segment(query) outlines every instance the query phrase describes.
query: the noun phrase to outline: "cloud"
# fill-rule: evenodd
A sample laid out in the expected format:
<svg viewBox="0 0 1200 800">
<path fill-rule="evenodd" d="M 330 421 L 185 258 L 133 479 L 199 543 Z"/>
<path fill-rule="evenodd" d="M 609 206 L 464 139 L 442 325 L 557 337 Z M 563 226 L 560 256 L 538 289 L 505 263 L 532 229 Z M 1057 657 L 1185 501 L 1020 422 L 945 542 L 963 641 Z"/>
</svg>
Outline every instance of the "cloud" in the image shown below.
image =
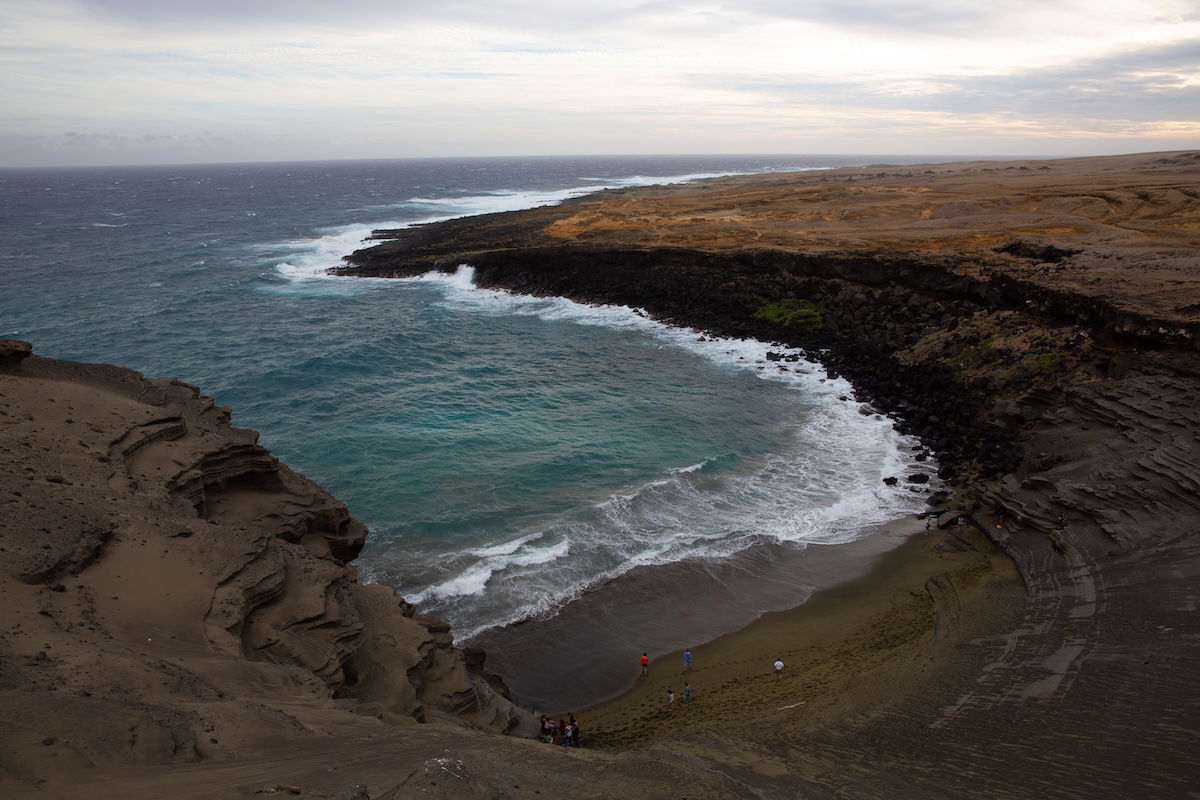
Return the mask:
<svg viewBox="0 0 1200 800">
<path fill-rule="evenodd" d="M 521 0 L 418 2 L 410 0 L 183 0 L 4 0 L 0 16 L 0 135 L 26 148 L 0 155 L 9 164 L 41 151 L 165 160 L 481 154 L 508 152 L 612 152 L 845 150 L 847 131 L 854 132 L 858 151 L 890 149 L 902 134 L 921 152 L 934 152 L 953 133 L 956 152 L 988 153 L 993 124 L 1014 137 L 1125 135 L 1195 132 L 1199 106 L 1200 18 L 1190 0 L 1011 0 L 974 4 L 948 0 L 788 0 L 694 3 L 675 0 Z M 216 131 L 220 144 L 196 132 Z"/>
<path fill-rule="evenodd" d="M 804 2 L 790 2 L 786 0 L 744 0 L 738 7 L 767 18 L 796 20 L 837 28 L 869 29 L 911 33 L 941 33 L 977 30 L 1001 13 L 999 5 L 986 3 L 964 3 L 959 0 L 915 2 L 908 0 L 808 0 Z"/>
<path fill-rule="evenodd" d="M 1044 117 L 1099 118 L 1107 117 L 1140 121 L 1196 119 L 1200 106 L 1200 38 L 1165 48 L 1154 47 L 1124 52 L 1048 69 L 1027 70 L 1017 74 L 968 78 L 945 82 L 935 95 L 924 98 L 930 107 L 953 111 L 968 111 L 983 108 Z"/>
<path fill-rule="evenodd" d="M 1200 109 L 1200 38 L 1167 46 L 1132 49 L 1062 65 L 995 74 L 921 77 L 910 79 L 812 78 L 757 80 L 740 77 L 730 80 L 711 74 L 693 75 L 693 84 L 740 93 L 767 94 L 787 103 L 961 113 L 997 113 L 1026 115 L 1037 118 L 1096 119 L 1107 117 L 1122 120 L 1195 120 Z"/>
<path fill-rule="evenodd" d="M 81 0 L 80 7 L 84 13 L 93 13 L 139 27 L 176 30 L 199 27 L 207 31 L 226 30 L 239 26 L 279 31 L 311 28 L 317 26 L 333 29 L 367 31 L 376 27 L 412 23 L 488 24 L 502 27 L 582 31 L 612 26 L 631 16 L 636 16 L 644 3 L 639 0 L 610 0 L 604 3 L 545 0 L 440 0 L 436 2 L 407 0 L 268 0 L 112 0 Z"/>
</svg>

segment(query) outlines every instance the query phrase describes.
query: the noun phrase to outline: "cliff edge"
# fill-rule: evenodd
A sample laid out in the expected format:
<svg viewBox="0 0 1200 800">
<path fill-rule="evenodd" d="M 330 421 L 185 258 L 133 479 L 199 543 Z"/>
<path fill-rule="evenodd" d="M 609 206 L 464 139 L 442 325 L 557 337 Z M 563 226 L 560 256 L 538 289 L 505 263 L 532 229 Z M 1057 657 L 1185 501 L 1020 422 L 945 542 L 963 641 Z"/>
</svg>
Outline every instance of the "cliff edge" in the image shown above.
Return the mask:
<svg viewBox="0 0 1200 800">
<path fill-rule="evenodd" d="M 1 785 L 35 787 L 68 767 L 103 763 L 190 763 L 228 758 L 255 732 L 303 729 L 314 712 L 350 712 L 402 726 L 431 720 L 494 733 L 533 733 L 533 717 L 510 702 L 499 682 L 482 671 L 482 657 L 454 649 L 447 624 L 415 613 L 413 607 L 384 586 L 358 584 L 352 561 L 368 533 L 339 501 L 271 456 L 252 431 L 230 427 L 230 413 L 193 387 L 170 379 L 149 380 L 127 369 L 39 358 L 26 342 L 0 341 L 0 633 Z"/>
</svg>

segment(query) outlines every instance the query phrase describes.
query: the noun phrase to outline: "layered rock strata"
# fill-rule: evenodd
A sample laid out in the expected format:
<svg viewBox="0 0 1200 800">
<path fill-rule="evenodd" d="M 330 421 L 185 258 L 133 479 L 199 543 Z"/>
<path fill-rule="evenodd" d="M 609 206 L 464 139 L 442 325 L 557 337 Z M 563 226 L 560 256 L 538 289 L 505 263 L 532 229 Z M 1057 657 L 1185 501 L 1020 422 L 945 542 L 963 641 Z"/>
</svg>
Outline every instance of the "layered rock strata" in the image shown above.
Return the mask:
<svg viewBox="0 0 1200 800">
<path fill-rule="evenodd" d="M 191 386 L 168 379 L 149 380 L 130 370 L 38 358 L 25 343 L 0 343 L 0 705 L 5 752 L 19 752 L 25 738 L 43 739 L 62 763 L 197 761 L 228 758 L 249 729 L 304 729 L 302 709 L 345 709 L 398 724 L 437 720 L 490 732 L 530 732 L 531 716 L 514 705 L 482 670 L 482 660 L 454 648 L 446 624 L 421 615 L 386 587 L 359 585 L 351 561 L 363 545 L 366 530 L 340 502 L 269 455 L 254 432 L 230 427 L 230 413 Z M 38 780 L 40 765 L 12 762 L 0 754 L 0 775 Z"/>
</svg>

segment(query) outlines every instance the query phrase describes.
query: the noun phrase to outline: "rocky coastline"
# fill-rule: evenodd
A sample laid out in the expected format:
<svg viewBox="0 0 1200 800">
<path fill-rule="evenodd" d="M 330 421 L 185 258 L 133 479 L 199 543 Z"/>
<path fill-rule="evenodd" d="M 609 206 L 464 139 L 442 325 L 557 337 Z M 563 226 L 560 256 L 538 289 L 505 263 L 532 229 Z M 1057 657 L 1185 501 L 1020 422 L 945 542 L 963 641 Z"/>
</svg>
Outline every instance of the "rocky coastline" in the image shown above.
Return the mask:
<svg viewBox="0 0 1200 800">
<path fill-rule="evenodd" d="M 1161 252 L 1115 252 L 1115 247 L 1087 248 L 1070 237 L 1057 245 L 1052 237 L 1027 238 L 997 230 L 999 245 L 956 252 L 914 247 L 855 248 L 713 243 L 701 238 L 689 247 L 660 245 L 662 219 L 615 220 L 609 226 L 573 237 L 560 234 L 576 216 L 606 214 L 590 207 L 622 206 L 664 190 L 608 191 L 552 207 L 472 217 L 372 235 L 380 244 L 353 253 L 337 274 L 369 277 L 407 277 L 471 265 L 478 286 L 540 296 L 562 296 L 581 302 L 632 306 L 664 321 L 724 336 L 756 338 L 805 349 L 833 375 L 850 379 L 860 399 L 898 418 L 901 430 L 921 436 L 952 475 L 964 471 L 990 479 L 1014 469 L 1021 459 L 1018 440 L 1026 422 L 1012 405 L 1035 390 L 1121 369 L 1122 352 L 1191 353 L 1200 345 L 1200 313 L 1161 314 L 1100 293 L 1080 292 L 1036 278 L 1063 268 L 1065 259 L 1093 257 L 1122 260 L 1127 271 L 1164 257 Z M 774 322 L 755 314 L 766 303 L 797 297 L 821 310 L 821 324 L 810 329 Z M 737 178 L 700 184 L 708 203 Z M 844 180 L 866 182 L 865 170 L 838 170 Z M 1034 331 L 1009 348 L 989 346 Z M 1175 157 L 1196 170 L 1200 161 L 1181 153 Z M 970 358 L 979 347 L 993 350 L 989 359 Z M 925 175 L 924 166 L 894 175 Z M 886 185 L 893 172 L 874 179 Z M 1187 260 L 1187 248 L 1171 255 Z"/>
</svg>

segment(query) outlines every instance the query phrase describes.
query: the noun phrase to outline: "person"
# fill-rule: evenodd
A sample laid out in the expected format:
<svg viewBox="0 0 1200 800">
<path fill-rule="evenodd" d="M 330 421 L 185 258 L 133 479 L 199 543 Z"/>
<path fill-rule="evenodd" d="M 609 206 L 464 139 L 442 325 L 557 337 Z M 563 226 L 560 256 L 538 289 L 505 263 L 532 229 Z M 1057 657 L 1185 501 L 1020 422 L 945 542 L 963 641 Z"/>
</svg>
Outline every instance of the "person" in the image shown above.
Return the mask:
<svg viewBox="0 0 1200 800">
<path fill-rule="evenodd" d="M 641 675 L 643 676 L 647 675 L 649 660 L 647 653 L 644 651 L 640 659 L 641 671 Z"/>
<path fill-rule="evenodd" d="M 561 739 L 561 746 L 566 747 L 570 746 L 574 737 L 574 727 L 571 723 L 567 723 L 564 729 L 563 735 Z"/>
<path fill-rule="evenodd" d="M 777 679 L 777 680 L 781 680 L 783 672 L 785 665 L 781 659 L 777 658 L 774 663 L 774 669 Z"/>
<path fill-rule="evenodd" d="M 668 712 L 672 711 L 675 698 L 675 695 L 672 688 L 667 689 L 667 696 Z"/>
<path fill-rule="evenodd" d="M 690 671 L 692 662 L 692 654 L 690 649 L 685 649 L 684 653 L 683 653 L 684 671 Z"/>
<path fill-rule="evenodd" d="M 685 703 L 691 699 L 692 693 L 692 689 L 689 682 L 685 682 L 683 692 L 683 698 L 682 698 Z"/>
<path fill-rule="evenodd" d="M 572 724 L 572 746 L 579 749 L 580 743 L 580 727 L 577 721 Z"/>
</svg>

